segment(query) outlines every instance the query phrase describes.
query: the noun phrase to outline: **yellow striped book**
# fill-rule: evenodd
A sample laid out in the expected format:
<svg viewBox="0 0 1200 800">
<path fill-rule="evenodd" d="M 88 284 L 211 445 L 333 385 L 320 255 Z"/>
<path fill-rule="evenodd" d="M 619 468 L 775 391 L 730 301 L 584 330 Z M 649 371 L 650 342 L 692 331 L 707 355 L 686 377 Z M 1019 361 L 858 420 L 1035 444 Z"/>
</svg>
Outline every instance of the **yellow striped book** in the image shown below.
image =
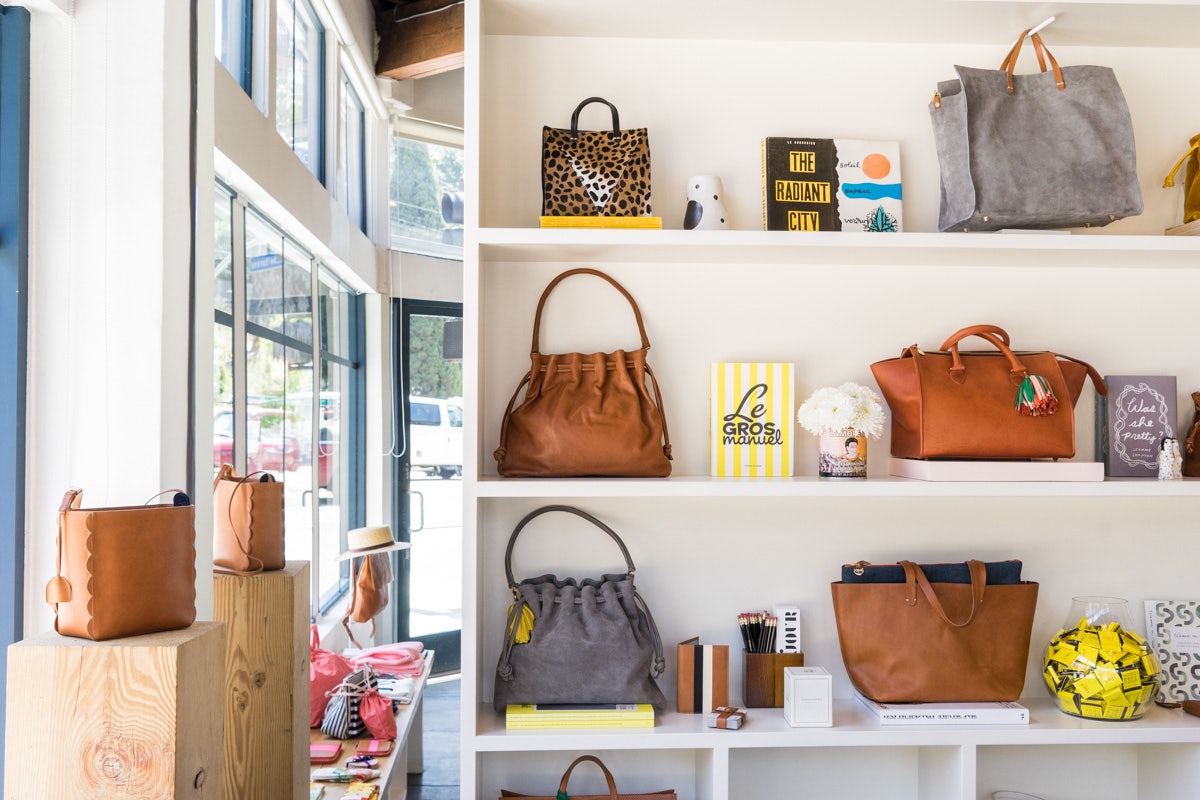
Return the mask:
<svg viewBox="0 0 1200 800">
<path fill-rule="evenodd" d="M 717 362 L 711 364 L 710 399 L 710 474 L 715 477 L 784 477 L 793 476 L 794 388 L 792 363 Z"/>
<path fill-rule="evenodd" d="M 656 216 L 541 216 L 539 225 L 543 228 L 578 228 L 637 229 L 662 229 L 662 217 Z"/>
<path fill-rule="evenodd" d="M 506 728 L 511 729 L 581 728 L 637 728 L 654 726 L 654 710 L 651 704 L 638 704 L 522 705 L 510 704 L 506 710 Z"/>
</svg>

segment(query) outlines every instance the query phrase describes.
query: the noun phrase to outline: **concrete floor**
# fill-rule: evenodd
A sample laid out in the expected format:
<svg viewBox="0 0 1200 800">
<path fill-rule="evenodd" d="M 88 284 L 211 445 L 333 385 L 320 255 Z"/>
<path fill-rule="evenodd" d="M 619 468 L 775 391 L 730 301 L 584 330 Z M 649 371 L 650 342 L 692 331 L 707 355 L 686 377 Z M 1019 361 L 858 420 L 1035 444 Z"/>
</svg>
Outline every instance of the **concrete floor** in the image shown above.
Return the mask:
<svg viewBox="0 0 1200 800">
<path fill-rule="evenodd" d="M 424 692 L 423 724 L 424 772 L 408 775 L 408 800 L 460 800 L 460 681 L 455 677 L 428 684 Z"/>
</svg>

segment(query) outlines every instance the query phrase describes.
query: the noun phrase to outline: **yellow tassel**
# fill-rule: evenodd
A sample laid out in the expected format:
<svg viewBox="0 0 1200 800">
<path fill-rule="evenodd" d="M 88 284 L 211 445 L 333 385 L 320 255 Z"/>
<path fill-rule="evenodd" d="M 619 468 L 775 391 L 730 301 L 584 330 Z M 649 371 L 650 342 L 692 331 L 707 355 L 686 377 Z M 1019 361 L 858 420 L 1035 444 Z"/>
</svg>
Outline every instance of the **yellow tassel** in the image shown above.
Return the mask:
<svg viewBox="0 0 1200 800">
<path fill-rule="evenodd" d="M 534 617 L 533 612 L 527 604 L 520 603 L 521 609 L 519 620 L 515 620 L 516 628 L 514 643 L 519 644 L 528 643 L 533 629 Z M 509 607 L 507 614 L 507 631 L 509 635 L 513 635 L 514 613 L 518 604 L 514 604 Z"/>
</svg>

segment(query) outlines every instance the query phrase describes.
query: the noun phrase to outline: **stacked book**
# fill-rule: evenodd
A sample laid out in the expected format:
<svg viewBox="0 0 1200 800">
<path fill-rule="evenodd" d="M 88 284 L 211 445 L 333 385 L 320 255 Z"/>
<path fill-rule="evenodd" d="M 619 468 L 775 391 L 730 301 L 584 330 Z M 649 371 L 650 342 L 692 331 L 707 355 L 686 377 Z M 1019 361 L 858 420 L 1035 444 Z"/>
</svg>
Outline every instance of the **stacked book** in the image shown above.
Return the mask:
<svg viewBox="0 0 1200 800">
<path fill-rule="evenodd" d="M 878 720 L 880 725 L 957 725 L 972 724 L 991 725 L 1014 724 L 1029 725 L 1030 716 L 1027 708 L 1015 702 L 998 701 L 994 702 L 902 703 L 879 703 L 855 691 L 855 696 Z"/>
<path fill-rule="evenodd" d="M 507 706 L 506 717 L 506 727 L 510 730 L 561 728 L 650 728 L 654 726 L 654 710 L 651 704 L 537 704 L 520 705 L 512 704 Z"/>
</svg>

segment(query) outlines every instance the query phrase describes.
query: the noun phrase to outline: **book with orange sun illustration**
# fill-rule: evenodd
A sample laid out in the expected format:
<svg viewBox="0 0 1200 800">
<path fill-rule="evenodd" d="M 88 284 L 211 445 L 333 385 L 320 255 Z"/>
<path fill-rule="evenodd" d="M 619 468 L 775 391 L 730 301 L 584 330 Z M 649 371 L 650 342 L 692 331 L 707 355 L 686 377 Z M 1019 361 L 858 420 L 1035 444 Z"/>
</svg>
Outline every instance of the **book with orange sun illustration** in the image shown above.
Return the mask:
<svg viewBox="0 0 1200 800">
<path fill-rule="evenodd" d="M 764 230 L 898 232 L 902 230 L 902 199 L 899 142 L 842 139 L 768 137 L 762 143 Z"/>
</svg>

